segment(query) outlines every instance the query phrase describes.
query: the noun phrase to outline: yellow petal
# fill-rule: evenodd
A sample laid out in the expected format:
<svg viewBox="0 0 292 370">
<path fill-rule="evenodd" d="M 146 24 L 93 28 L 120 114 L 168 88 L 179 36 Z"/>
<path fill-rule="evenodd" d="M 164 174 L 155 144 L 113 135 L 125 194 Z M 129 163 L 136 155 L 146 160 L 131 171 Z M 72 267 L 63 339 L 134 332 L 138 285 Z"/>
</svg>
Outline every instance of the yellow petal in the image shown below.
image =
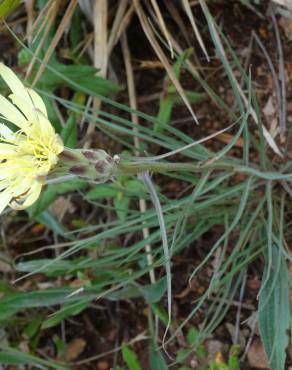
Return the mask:
<svg viewBox="0 0 292 370">
<path fill-rule="evenodd" d="M 29 105 L 26 102 L 21 96 L 12 93 L 9 97 L 12 101 L 23 113 L 26 117 L 28 121 L 32 124 L 30 133 L 28 134 L 33 135 L 36 128 L 38 130 L 37 135 L 39 138 L 40 134 L 44 137 L 54 135 L 55 133 L 54 129 L 50 122 L 47 118 L 47 116 L 43 114 L 43 112 L 36 108 L 33 108 Z M 41 129 L 41 134 L 39 131 Z"/>
<path fill-rule="evenodd" d="M 25 199 L 23 203 L 20 204 L 15 201 L 11 202 L 10 206 L 14 209 L 19 210 L 24 209 L 30 206 L 38 199 L 42 189 L 42 184 L 36 181 L 32 186 L 29 191 L 27 195 L 25 195 L 24 199 Z"/>
<path fill-rule="evenodd" d="M 54 141 L 53 140 L 53 145 L 52 150 L 53 148 L 54 153 L 58 155 L 59 154 L 64 150 L 64 144 L 61 138 L 58 134 L 55 134 Z"/>
<path fill-rule="evenodd" d="M 39 112 L 38 117 L 39 123 L 42 131 L 41 131 L 44 137 L 50 138 L 55 135 L 55 131 L 54 128 L 48 119 L 40 113 Z"/>
<path fill-rule="evenodd" d="M 0 123 L 0 136 L 1 136 L 6 139 L 10 139 L 14 138 L 14 136 L 13 131 L 9 129 L 6 125 Z"/>
<path fill-rule="evenodd" d="M 5 159 L 9 156 L 18 154 L 16 152 L 16 147 L 13 145 L 0 143 L 0 159 Z"/>
<path fill-rule="evenodd" d="M 47 112 L 46 107 L 41 97 L 33 90 L 29 88 L 27 88 L 27 92 L 28 92 L 32 101 L 34 108 L 38 111 L 40 111 L 47 119 Z"/>
<path fill-rule="evenodd" d="M 10 186 L 10 190 L 12 193 L 13 197 L 20 197 L 29 193 L 31 187 L 35 180 L 31 179 L 33 178 L 26 177 L 28 178 L 23 178 L 21 181 L 21 177 L 13 186 Z"/>
<path fill-rule="evenodd" d="M 7 206 L 10 202 L 12 197 L 11 193 L 7 191 L 4 191 L 0 193 L 0 215 Z"/>
<path fill-rule="evenodd" d="M 5 180 L 1 180 L 0 183 L 0 191 L 1 191 L 5 189 L 9 186 L 9 182 Z"/>
<path fill-rule="evenodd" d="M 13 71 L 2 63 L 0 63 L 0 74 L 6 83 L 14 94 L 19 95 L 32 107 L 32 102 L 30 97 L 24 85 Z"/>
<path fill-rule="evenodd" d="M 25 118 L 14 105 L 10 103 L 7 99 L 0 95 L 0 114 L 8 120 L 20 128 L 24 130 L 26 130 L 28 126 L 28 123 Z"/>
<path fill-rule="evenodd" d="M 32 163 L 28 160 L 22 160 L 19 156 L 14 159 L 9 159 L 4 163 L 0 163 L 0 179 L 2 179 L 14 176 L 18 176 L 22 179 L 23 176 L 29 174 L 33 174 L 34 172 L 34 168 Z"/>
<path fill-rule="evenodd" d="M 14 104 L 18 107 L 20 111 L 24 114 L 27 120 L 31 123 L 37 122 L 37 115 L 36 113 L 23 97 L 19 96 L 19 94 L 10 94 L 9 97 L 13 103 Z"/>
</svg>

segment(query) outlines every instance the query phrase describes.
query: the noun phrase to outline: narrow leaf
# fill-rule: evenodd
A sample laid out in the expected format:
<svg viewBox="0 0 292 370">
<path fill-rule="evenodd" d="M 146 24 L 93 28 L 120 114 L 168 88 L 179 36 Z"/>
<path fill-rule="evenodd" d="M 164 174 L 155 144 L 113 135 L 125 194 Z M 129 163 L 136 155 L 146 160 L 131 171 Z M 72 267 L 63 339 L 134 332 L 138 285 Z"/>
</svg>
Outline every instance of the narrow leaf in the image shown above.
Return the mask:
<svg viewBox="0 0 292 370">
<path fill-rule="evenodd" d="M 127 365 L 129 369 L 130 370 L 141 370 L 141 369 L 136 355 L 125 343 L 122 348 L 122 352 L 123 358 Z"/>
<path fill-rule="evenodd" d="M 263 275 L 267 276 L 269 272 L 269 278 L 266 281 L 265 285 L 261 292 L 259 299 L 259 324 L 260 332 L 264 347 L 270 362 L 270 368 L 274 370 L 285 370 L 286 350 L 288 343 L 288 337 L 287 333 L 289 328 L 290 318 L 289 289 L 289 278 L 287 266 L 284 258 L 279 249 L 274 244 L 272 251 L 272 262 L 271 269 L 270 274 L 267 267 Z M 267 262 L 266 267 L 269 266 Z"/>
</svg>

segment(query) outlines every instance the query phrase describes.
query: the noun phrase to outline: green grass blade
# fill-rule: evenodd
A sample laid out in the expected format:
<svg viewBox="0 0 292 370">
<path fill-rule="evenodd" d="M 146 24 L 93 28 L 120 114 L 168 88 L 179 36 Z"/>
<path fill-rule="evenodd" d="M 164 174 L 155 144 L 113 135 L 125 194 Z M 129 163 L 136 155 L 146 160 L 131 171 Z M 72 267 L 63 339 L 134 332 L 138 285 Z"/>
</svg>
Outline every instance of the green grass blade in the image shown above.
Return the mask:
<svg viewBox="0 0 292 370">
<path fill-rule="evenodd" d="M 280 268 L 275 280 L 273 274 L 269 274 L 269 267 L 268 263 L 265 272 L 265 276 L 270 275 L 264 287 L 261 292 L 259 299 L 259 325 L 261 337 L 270 363 L 270 368 L 274 370 L 285 370 L 286 349 L 288 345 L 288 336 L 287 332 L 289 328 L 291 315 L 289 299 L 289 277 L 287 265 L 278 247 L 274 245 L 272 252 L 272 268 L 275 269 L 279 262 L 280 264 Z"/>
</svg>

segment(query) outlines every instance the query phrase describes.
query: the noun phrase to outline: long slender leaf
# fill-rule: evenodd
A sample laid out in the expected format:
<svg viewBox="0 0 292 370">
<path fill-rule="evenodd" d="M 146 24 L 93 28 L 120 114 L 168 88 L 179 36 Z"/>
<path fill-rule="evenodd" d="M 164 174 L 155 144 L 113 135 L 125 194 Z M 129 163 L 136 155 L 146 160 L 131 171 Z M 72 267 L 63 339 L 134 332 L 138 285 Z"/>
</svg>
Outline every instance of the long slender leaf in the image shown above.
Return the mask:
<svg viewBox="0 0 292 370">
<path fill-rule="evenodd" d="M 285 368 L 286 351 L 288 344 L 288 330 L 289 328 L 291 315 L 289 299 L 289 276 L 286 262 L 278 247 L 274 244 L 272 251 L 272 267 L 268 262 L 263 276 L 269 276 L 264 287 L 261 291 L 259 299 L 259 325 L 261 336 L 265 350 L 268 356 L 270 364 L 270 368 L 274 370 L 284 370 Z M 272 272 L 277 273 L 274 277 Z M 279 263 L 279 269 L 276 267 Z"/>
</svg>

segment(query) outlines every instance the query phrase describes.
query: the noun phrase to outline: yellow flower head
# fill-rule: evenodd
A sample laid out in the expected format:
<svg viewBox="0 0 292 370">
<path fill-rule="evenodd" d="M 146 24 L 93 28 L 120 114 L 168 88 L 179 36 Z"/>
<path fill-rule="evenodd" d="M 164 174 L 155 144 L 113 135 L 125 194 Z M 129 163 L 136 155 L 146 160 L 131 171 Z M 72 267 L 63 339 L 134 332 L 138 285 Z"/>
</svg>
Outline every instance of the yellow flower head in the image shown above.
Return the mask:
<svg viewBox="0 0 292 370">
<path fill-rule="evenodd" d="M 0 214 L 4 209 L 8 205 L 15 209 L 23 209 L 28 207 L 38 199 L 43 185 L 47 176 L 57 163 L 59 154 L 63 151 L 64 147 L 60 137 L 56 134 L 54 129 L 48 119 L 46 108 L 42 99 L 35 91 L 25 87 L 11 69 L 0 63 L 0 74 L 13 93 L 9 97 L 13 104 L 7 99 L 0 95 L 0 115 L 15 126 L 15 131 L 8 128 L 6 124 L 0 122 Z"/>
</svg>

